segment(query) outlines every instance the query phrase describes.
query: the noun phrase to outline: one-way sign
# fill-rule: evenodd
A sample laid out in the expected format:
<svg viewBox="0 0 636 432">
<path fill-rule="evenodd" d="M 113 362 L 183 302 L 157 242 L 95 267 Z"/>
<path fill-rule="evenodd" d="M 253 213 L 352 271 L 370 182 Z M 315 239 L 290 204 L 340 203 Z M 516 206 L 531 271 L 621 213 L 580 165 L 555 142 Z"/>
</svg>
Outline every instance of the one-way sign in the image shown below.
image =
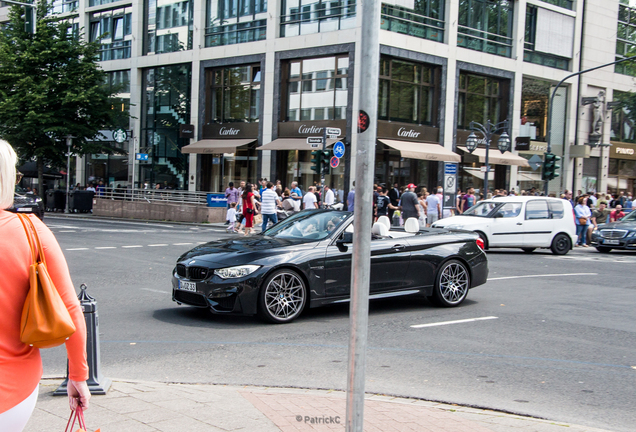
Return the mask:
<svg viewBox="0 0 636 432">
<path fill-rule="evenodd" d="M 341 135 L 341 129 L 339 128 L 327 127 L 326 130 L 326 134 L 329 135 L 334 135 L 337 137 Z"/>
<path fill-rule="evenodd" d="M 307 144 L 321 144 L 323 140 L 322 137 L 307 137 Z"/>
</svg>

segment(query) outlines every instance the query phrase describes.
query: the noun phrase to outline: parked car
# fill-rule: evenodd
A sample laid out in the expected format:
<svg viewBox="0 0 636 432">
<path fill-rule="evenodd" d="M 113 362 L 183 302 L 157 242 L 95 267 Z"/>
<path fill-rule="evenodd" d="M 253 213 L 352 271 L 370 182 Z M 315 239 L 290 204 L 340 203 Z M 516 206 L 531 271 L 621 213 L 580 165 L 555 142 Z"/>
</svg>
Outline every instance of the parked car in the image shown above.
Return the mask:
<svg viewBox="0 0 636 432">
<path fill-rule="evenodd" d="M 176 303 L 209 309 L 216 314 L 259 314 L 264 320 L 275 323 L 288 323 L 297 318 L 306 307 L 313 307 L 349 301 L 352 258 L 353 214 L 345 211 L 329 210 L 306 210 L 290 216 L 261 234 L 251 237 L 212 242 L 196 247 L 178 258 L 172 279 L 172 298 Z M 403 295 L 422 294 L 439 306 L 452 307 L 460 305 L 466 297 L 468 290 L 486 282 L 488 273 L 487 259 L 480 245 L 481 241 L 475 233 L 437 229 L 420 229 L 417 219 L 409 219 L 403 229 L 391 229 L 388 218 L 372 226 L 370 294 L 372 299 Z"/>
<path fill-rule="evenodd" d="M 6 210 L 16 213 L 32 213 L 37 215 L 42 221 L 44 216 L 44 202 L 40 197 L 32 193 L 26 191 L 16 186 L 13 205 Z"/>
<path fill-rule="evenodd" d="M 577 242 L 576 229 L 573 210 L 569 201 L 555 198 L 528 196 L 511 196 L 482 201 L 469 209 L 461 215 L 442 219 L 434 223 L 433 227 L 470 230 L 476 232 L 484 241 L 485 247 L 520 248 L 529 253 L 538 248 L 550 248 L 554 254 L 561 255 L 567 254 Z"/>
<path fill-rule="evenodd" d="M 620 221 L 603 224 L 598 226 L 598 229 L 592 232 L 591 245 L 596 247 L 599 252 L 605 253 L 609 252 L 613 249 L 636 250 L 636 211 L 632 211 Z"/>
</svg>

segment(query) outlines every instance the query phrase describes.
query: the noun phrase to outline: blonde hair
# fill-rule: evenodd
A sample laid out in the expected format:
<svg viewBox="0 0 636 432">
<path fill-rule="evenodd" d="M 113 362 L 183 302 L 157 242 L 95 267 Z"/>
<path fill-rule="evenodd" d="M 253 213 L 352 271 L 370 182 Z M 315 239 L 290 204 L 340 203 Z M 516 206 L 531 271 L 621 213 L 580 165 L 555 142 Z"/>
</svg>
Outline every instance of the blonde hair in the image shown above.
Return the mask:
<svg viewBox="0 0 636 432">
<path fill-rule="evenodd" d="M 13 205 L 16 180 L 16 171 L 17 155 L 9 143 L 3 140 L 0 140 L 0 209 L 5 209 L 10 207 Z"/>
</svg>

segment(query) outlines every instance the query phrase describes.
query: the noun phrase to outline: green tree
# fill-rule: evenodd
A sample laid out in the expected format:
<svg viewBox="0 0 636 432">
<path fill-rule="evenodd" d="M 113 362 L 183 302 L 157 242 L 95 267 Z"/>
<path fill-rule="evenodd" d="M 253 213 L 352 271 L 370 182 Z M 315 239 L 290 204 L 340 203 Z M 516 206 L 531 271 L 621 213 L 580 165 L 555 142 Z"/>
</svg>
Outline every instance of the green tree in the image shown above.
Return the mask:
<svg viewBox="0 0 636 432">
<path fill-rule="evenodd" d="M 24 9 L 14 5 L 9 12 L 9 22 L 0 33 L 0 137 L 11 143 L 22 160 L 36 159 L 38 167 L 38 183 L 42 194 L 44 165 L 65 166 L 67 149 L 66 136 L 73 136 L 71 153 L 82 154 L 103 152 L 112 153 L 113 149 L 95 140 L 101 136 L 99 130 L 128 124 L 129 113 L 114 109 L 114 94 L 117 90 L 105 86 L 106 76 L 97 63 L 100 46 L 98 42 L 85 43 L 80 35 L 72 33 L 70 24 L 63 18 L 47 15 L 50 7 L 46 0 L 39 0 L 36 19 L 36 34 L 26 33 Z"/>
</svg>

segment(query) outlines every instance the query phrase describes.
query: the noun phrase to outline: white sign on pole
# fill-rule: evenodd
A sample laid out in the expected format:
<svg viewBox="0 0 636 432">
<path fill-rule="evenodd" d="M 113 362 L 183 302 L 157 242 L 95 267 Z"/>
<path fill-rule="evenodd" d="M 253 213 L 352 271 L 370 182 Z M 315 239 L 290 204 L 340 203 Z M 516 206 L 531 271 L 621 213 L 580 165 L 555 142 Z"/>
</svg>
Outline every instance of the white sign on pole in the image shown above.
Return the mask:
<svg viewBox="0 0 636 432">
<path fill-rule="evenodd" d="M 326 130 L 327 135 L 335 135 L 336 137 L 336 138 L 341 135 L 341 129 L 339 128 L 327 127 Z"/>
</svg>

